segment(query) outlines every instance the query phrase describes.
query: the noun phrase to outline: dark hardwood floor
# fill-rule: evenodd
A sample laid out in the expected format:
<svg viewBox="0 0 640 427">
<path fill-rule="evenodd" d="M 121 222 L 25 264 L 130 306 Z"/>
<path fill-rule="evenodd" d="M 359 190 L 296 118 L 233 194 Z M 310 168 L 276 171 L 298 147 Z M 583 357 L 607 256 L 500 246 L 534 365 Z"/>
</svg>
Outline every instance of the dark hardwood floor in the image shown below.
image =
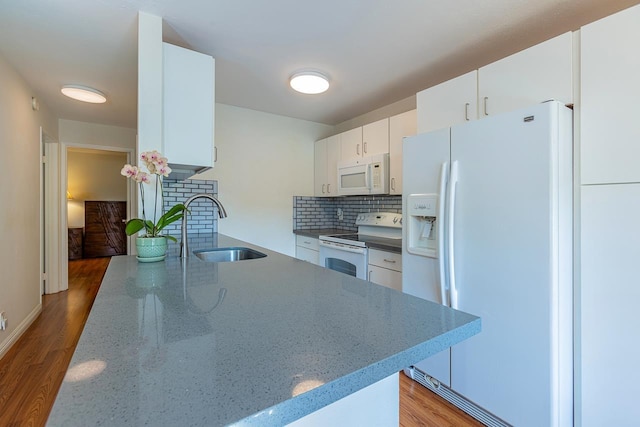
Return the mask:
<svg viewBox="0 0 640 427">
<path fill-rule="evenodd" d="M 44 426 L 64 376 L 109 262 L 109 257 L 69 261 L 69 290 L 51 295 L 43 295 L 43 311 L 30 327 L 0 361 L 0 426 L 12 427 L 23 426 Z M 481 426 L 481 424 L 404 375 L 400 373 L 400 427 L 424 426 Z"/>
<path fill-rule="evenodd" d="M 95 258 L 69 262 L 69 291 L 43 296 L 42 312 L 29 328 L 11 348 L 0 361 L 0 426 L 44 426 L 65 374 L 94 300 L 110 258 Z"/>
</svg>

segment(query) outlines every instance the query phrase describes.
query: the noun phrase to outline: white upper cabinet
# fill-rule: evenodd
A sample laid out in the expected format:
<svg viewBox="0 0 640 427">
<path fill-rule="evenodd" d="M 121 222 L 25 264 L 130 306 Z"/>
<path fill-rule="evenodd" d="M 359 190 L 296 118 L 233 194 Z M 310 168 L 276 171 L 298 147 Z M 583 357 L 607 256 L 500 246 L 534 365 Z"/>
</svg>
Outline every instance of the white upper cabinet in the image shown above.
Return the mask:
<svg viewBox="0 0 640 427">
<path fill-rule="evenodd" d="M 572 54 L 573 36 L 571 31 L 483 67 L 478 70 L 478 113 L 480 117 L 511 111 L 538 103 L 553 99 L 569 104 L 573 104 L 573 79 Z"/>
<path fill-rule="evenodd" d="M 358 127 L 345 132 L 339 134 L 341 139 L 341 159 L 349 159 L 353 158 L 362 157 L 362 127 Z"/>
<path fill-rule="evenodd" d="M 569 32 L 500 60 L 481 68 L 417 93 L 418 127 L 418 134 L 451 126 L 493 114 L 515 110 L 552 99 L 558 100 L 567 104 L 573 103 L 573 78 L 572 57 L 573 35 Z"/>
<path fill-rule="evenodd" d="M 337 176 L 337 166 L 340 159 L 340 141 L 341 143 L 340 134 L 327 138 L 327 196 L 333 197 L 338 195 Z"/>
<path fill-rule="evenodd" d="M 327 163 L 327 138 L 316 141 L 314 145 L 314 195 L 317 197 L 327 197 L 327 174 L 328 170 Z"/>
<path fill-rule="evenodd" d="M 580 120 L 581 158 L 581 176 L 582 184 L 596 184 L 640 182 L 640 121 L 638 117 L 640 111 L 638 107 L 640 98 L 640 56 L 637 43 L 640 39 L 640 6 L 635 6 L 585 26 L 580 29 L 581 57 L 581 116 Z"/>
<path fill-rule="evenodd" d="M 419 134 L 447 127 L 477 118 L 477 70 L 468 73 L 417 93 L 416 101 L 417 109 L 417 133 Z"/>
<path fill-rule="evenodd" d="M 165 43 L 163 43 L 163 152 L 173 165 L 195 166 L 200 168 L 213 166 L 214 146 L 215 65 L 214 59 L 210 56 Z"/>
<path fill-rule="evenodd" d="M 341 158 L 345 160 L 354 158 L 363 157 L 389 152 L 389 122 L 387 118 L 341 133 Z"/>
<path fill-rule="evenodd" d="M 377 154 L 388 153 L 389 151 L 389 119 L 386 118 L 363 126 L 362 128 L 363 150 L 363 156 L 369 156 Z"/>
<path fill-rule="evenodd" d="M 389 132 L 390 182 L 389 186 L 390 194 L 402 194 L 402 156 L 403 138 L 407 136 L 412 136 L 416 134 L 416 109 L 389 118 Z"/>
<path fill-rule="evenodd" d="M 330 197 L 337 196 L 337 164 L 340 159 L 340 135 L 336 135 L 331 137 L 316 141 L 314 148 L 314 195 L 318 197 Z"/>
</svg>

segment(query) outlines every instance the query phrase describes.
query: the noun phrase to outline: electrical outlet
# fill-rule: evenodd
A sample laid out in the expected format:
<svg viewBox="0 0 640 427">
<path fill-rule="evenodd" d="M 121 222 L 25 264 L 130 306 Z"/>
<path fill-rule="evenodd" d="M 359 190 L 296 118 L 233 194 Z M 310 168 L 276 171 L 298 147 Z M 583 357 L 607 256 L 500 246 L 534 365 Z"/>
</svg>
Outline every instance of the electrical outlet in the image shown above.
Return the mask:
<svg viewBox="0 0 640 427">
<path fill-rule="evenodd" d="M 6 316 L 4 312 L 0 312 L 0 330 L 6 330 L 7 320 Z"/>
</svg>

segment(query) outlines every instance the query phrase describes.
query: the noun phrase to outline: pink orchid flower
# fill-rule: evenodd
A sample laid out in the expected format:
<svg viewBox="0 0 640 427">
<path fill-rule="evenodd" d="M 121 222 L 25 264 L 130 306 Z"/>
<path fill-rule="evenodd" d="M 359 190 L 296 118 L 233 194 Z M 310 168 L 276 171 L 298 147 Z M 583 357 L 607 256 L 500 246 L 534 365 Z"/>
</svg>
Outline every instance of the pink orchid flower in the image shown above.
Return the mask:
<svg viewBox="0 0 640 427">
<path fill-rule="evenodd" d="M 129 164 L 125 164 L 121 171 L 121 175 L 126 176 L 124 177 L 130 178 L 135 177 L 138 172 L 138 168 Z"/>
</svg>

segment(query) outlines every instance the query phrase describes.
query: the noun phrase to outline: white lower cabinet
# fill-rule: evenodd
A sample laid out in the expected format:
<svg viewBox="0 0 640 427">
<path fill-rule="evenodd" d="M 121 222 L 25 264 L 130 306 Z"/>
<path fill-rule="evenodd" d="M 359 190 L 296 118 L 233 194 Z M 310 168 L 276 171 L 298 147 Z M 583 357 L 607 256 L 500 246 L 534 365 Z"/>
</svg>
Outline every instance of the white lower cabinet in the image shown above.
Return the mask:
<svg viewBox="0 0 640 427">
<path fill-rule="evenodd" d="M 319 248 L 318 239 L 306 236 L 296 235 L 296 258 L 318 265 L 319 265 Z"/>
<path fill-rule="evenodd" d="M 370 249 L 369 254 L 368 277 L 369 281 L 400 291 L 402 290 L 402 258 L 401 254 L 374 249 Z"/>
<path fill-rule="evenodd" d="M 580 308 L 580 333 L 579 352 L 581 360 L 581 409 L 582 427 L 637 425 L 640 418 L 640 405 L 636 404 L 640 392 L 640 371 L 637 366 L 640 359 L 640 345 L 636 315 L 640 298 L 640 184 L 624 184 L 620 185 L 594 185 L 582 186 L 581 205 L 580 265 L 581 269 Z"/>
</svg>

